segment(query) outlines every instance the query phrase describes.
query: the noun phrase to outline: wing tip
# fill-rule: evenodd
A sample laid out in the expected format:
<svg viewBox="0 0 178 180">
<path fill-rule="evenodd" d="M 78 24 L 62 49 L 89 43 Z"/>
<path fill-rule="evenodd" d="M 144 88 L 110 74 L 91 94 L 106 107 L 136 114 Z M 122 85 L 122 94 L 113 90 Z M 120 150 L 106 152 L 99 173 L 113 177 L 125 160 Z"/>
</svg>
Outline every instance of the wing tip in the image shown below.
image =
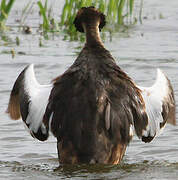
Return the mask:
<svg viewBox="0 0 178 180">
<path fill-rule="evenodd" d="M 162 84 L 164 80 L 165 83 L 166 81 L 167 83 L 168 79 L 164 72 L 159 68 L 157 68 L 157 81 L 161 81 Z"/>
<path fill-rule="evenodd" d="M 32 64 L 34 63 L 30 64 L 26 67 L 29 69 L 30 68 L 34 69 L 34 64 Z"/>
<path fill-rule="evenodd" d="M 34 64 L 32 64 L 28 65 L 25 69 L 25 73 L 29 72 L 33 74 L 34 74 Z"/>
</svg>

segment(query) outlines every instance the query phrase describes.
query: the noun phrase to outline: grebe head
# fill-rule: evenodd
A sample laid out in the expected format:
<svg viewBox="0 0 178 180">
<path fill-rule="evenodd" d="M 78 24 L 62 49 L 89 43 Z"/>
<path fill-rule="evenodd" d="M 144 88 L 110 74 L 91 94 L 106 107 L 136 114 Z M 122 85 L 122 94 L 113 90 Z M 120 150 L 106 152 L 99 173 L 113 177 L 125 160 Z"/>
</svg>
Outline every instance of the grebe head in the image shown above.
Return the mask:
<svg viewBox="0 0 178 180">
<path fill-rule="evenodd" d="M 79 10 L 75 19 L 74 22 L 76 29 L 80 32 L 84 32 L 84 26 L 98 26 L 100 31 L 101 31 L 101 30 L 104 26 L 106 22 L 105 19 L 105 15 L 97 10 L 97 9 L 92 6 L 90 7 L 84 7 Z"/>
</svg>

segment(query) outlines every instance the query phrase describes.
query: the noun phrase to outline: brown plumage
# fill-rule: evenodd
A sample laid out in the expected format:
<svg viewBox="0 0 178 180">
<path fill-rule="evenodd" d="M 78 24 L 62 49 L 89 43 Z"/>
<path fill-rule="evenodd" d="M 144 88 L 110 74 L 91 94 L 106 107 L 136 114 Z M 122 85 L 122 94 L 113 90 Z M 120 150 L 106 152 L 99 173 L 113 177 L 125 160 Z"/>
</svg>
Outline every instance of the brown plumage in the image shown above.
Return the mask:
<svg viewBox="0 0 178 180">
<path fill-rule="evenodd" d="M 90 7 L 80 9 L 74 21 L 77 30 L 86 34 L 86 44 L 73 64 L 68 70 L 58 77 L 54 79 L 52 84 L 47 86 L 43 85 L 39 85 L 36 81 L 32 65 L 27 67 L 18 77 L 11 93 L 8 109 L 11 118 L 17 119 L 21 113 L 23 120 L 30 130 L 31 135 L 42 141 L 48 138 L 49 129 L 57 139 L 57 146 L 59 159 L 60 163 L 103 163 L 118 164 L 122 159 L 125 152 L 126 148 L 133 136 L 132 128 L 134 127 L 137 136 L 145 142 L 149 142 L 156 136 L 158 132 L 165 124 L 169 118 L 171 122 L 175 122 L 175 102 L 172 87 L 169 81 L 162 72 L 158 69 L 158 77 L 154 87 L 149 89 L 136 86 L 132 79 L 117 66 L 109 51 L 105 49 L 100 37 L 99 30 L 101 30 L 105 24 L 105 16 L 94 8 Z M 156 100 L 159 89 L 162 85 L 165 89 Z"/>
<path fill-rule="evenodd" d="M 53 111 L 53 119 L 52 117 L 51 127 L 53 134 L 57 137 L 60 148 L 59 152 L 60 156 L 60 162 L 64 163 L 69 161 L 68 158 L 75 159 L 75 162 L 81 162 L 88 163 L 92 162 L 105 163 L 119 163 L 131 138 L 129 134 L 130 124 L 134 124 L 134 118 L 140 125 L 137 129 L 138 136 L 141 136 L 141 130 L 147 125 L 147 117 L 144 113 L 144 105 L 140 94 L 140 90 L 136 87 L 132 81 L 116 64 L 109 51 L 105 49 L 100 39 L 99 32 L 100 23 L 104 24 L 104 15 L 92 7 L 90 8 L 82 8 L 77 15 L 74 23 L 79 31 L 86 33 L 86 42 L 85 46 L 74 63 L 60 78 L 56 80 L 50 96 L 49 101 L 45 115 L 45 125 L 49 124 L 49 119 Z M 70 147 L 72 149 L 67 156 L 65 152 L 67 152 Z M 71 153 L 75 150 L 76 152 L 73 158 Z M 63 156 L 65 153 L 65 159 Z"/>
</svg>

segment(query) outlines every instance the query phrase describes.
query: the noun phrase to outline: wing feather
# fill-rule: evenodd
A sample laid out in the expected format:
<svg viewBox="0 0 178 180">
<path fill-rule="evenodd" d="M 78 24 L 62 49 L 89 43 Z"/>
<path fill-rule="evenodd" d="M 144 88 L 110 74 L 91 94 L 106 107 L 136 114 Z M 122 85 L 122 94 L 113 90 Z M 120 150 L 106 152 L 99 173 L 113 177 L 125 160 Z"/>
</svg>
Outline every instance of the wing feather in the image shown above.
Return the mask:
<svg viewBox="0 0 178 180">
<path fill-rule="evenodd" d="M 27 66 L 21 73 L 17 79 L 11 92 L 11 94 L 7 112 L 9 113 L 11 118 L 14 119 L 19 119 L 22 115 L 22 119 L 29 129 L 31 135 L 42 141 L 47 139 L 48 137 L 48 130 L 44 124 L 43 123 L 43 118 L 46 108 L 51 90 L 53 86 L 52 84 L 46 85 L 41 85 L 37 82 L 34 71 L 34 67 L 32 63 L 31 65 Z"/>
<path fill-rule="evenodd" d="M 148 123 L 146 128 L 142 130 L 142 141 L 146 142 L 150 142 L 154 137 L 160 133 L 160 132 L 164 127 L 166 123 L 167 122 L 173 124 L 174 126 L 176 122 L 175 115 L 175 104 L 174 95 L 173 91 L 172 86 L 169 80 L 160 69 L 157 69 L 157 78 L 153 86 L 149 87 L 138 87 L 141 91 L 141 95 L 142 95 L 145 105 L 145 110 L 148 117 Z"/>
</svg>

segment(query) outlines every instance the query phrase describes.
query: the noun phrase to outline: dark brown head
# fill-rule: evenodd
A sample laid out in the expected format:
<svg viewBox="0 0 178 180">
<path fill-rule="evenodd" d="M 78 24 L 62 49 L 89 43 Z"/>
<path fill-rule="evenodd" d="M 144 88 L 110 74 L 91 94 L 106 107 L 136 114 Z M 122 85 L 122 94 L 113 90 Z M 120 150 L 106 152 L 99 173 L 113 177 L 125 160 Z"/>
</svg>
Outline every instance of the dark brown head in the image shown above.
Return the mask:
<svg viewBox="0 0 178 180">
<path fill-rule="evenodd" d="M 80 32 L 84 32 L 83 24 L 90 25 L 94 25 L 99 24 L 99 28 L 100 32 L 101 30 L 104 26 L 106 22 L 105 19 L 105 15 L 102 13 L 98 11 L 98 10 L 91 6 L 92 7 L 83 7 L 79 10 L 75 19 L 74 22 L 76 29 Z"/>
</svg>

